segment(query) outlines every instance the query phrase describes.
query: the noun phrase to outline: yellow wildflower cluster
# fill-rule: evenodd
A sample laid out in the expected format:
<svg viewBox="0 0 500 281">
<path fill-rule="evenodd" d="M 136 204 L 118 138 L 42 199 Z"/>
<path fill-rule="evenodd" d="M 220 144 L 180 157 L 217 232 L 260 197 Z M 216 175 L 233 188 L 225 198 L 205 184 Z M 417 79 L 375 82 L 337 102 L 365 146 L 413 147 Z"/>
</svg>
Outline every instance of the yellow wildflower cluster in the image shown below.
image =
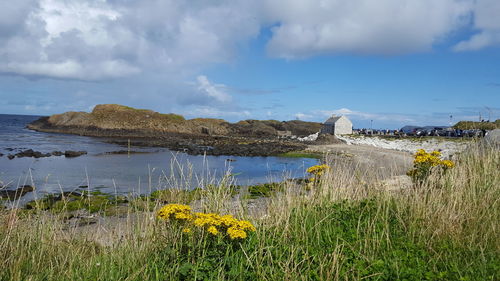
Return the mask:
<svg viewBox="0 0 500 281">
<path fill-rule="evenodd" d="M 449 160 L 443 160 L 441 161 L 441 165 L 442 165 L 448 168 L 453 168 L 455 165 L 453 161 Z"/>
<path fill-rule="evenodd" d="M 308 174 L 309 173 L 312 174 L 318 177 L 319 177 L 325 173 L 330 168 L 328 165 L 324 164 L 320 165 L 315 165 L 311 167 L 310 167 L 306 170 Z"/>
<path fill-rule="evenodd" d="M 243 239 L 247 237 L 247 232 L 250 231 L 254 232 L 256 229 L 249 221 L 239 220 L 230 215 L 225 215 L 221 216 L 217 214 L 211 213 L 191 212 L 191 208 L 187 205 L 175 204 L 167 204 L 158 211 L 158 218 L 177 221 L 193 225 L 204 229 L 209 233 L 215 236 L 221 234 L 227 234 L 230 239 Z M 187 227 L 182 230 L 186 233 L 191 233 L 191 228 Z"/>
<path fill-rule="evenodd" d="M 440 167 L 445 170 L 451 168 L 455 166 L 454 162 L 450 160 L 441 160 L 441 153 L 438 151 L 434 151 L 430 153 L 427 152 L 423 149 L 418 149 L 414 156 L 413 168 L 407 172 L 407 175 L 411 177 L 416 182 L 421 182 L 430 175 L 434 167 Z"/>
<path fill-rule="evenodd" d="M 309 179 L 310 182 L 307 187 L 308 189 L 315 184 L 317 184 L 319 181 L 321 177 L 326 171 L 330 169 L 330 168 L 328 165 L 324 164 L 320 165 L 315 165 L 311 167 L 309 167 L 306 171 L 314 176 Z"/>
<path fill-rule="evenodd" d="M 178 220 L 190 220 L 192 219 L 191 210 L 190 206 L 186 205 L 178 204 L 168 204 L 163 207 L 158 211 L 157 216 L 162 219 L 169 220 L 174 218 Z"/>
<path fill-rule="evenodd" d="M 432 167 L 438 166 L 440 165 L 449 168 L 455 167 L 453 161 L 449 160 L 440 160 L 441 154 L 439 151 L 434 151 L 430 153 L 428 153 L 423 149 L 419 149 L 415 154 L 414 164 L 416 165 L 425 164 L 429 165 Z"/>
</svg>

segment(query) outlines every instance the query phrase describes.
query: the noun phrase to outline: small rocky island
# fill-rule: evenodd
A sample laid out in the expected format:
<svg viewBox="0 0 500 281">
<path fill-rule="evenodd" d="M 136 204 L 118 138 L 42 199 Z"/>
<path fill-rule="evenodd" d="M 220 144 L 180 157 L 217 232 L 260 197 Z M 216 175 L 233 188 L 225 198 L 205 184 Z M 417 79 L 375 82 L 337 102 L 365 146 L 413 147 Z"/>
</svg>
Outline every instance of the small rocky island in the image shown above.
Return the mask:
<svg viewBox="0 0 500 281">
<path fill-rule="evenodd" d="M 109 138 L 111 142 L 125 145 L 163 147 L 176 151 L 182 151 L 192 154 L 251 156 L 270 156 L 305 149 L 306 145 L 293 139 L 291 136 L 302 137 L 318 132 L 321 127 L 320 123 L 300 121 L 252 120 L 246 120 L 235 123 L 231 123 L 221 119 L 198 118 L 186 120 L 183 116 L 175 114 L 164 114 L 144 109 L 137 109 L 121 105 L 111 104 L 96 105 L 91 113 L 83 112 L 68 112 L 41 118 L 31 123 L 27 127 L 35 131 L 74 134 L 78 135 Z"/>
</svg>

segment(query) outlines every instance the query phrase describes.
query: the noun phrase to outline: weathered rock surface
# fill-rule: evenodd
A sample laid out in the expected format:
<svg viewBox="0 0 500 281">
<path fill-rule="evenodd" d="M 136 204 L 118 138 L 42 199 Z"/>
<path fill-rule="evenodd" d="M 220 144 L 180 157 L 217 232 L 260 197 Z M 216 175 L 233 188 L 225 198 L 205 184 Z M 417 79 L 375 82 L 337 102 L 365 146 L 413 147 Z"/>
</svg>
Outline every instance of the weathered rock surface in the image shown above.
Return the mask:
<svg viewBox="0 0 500 281">
<path fill-rule="evenodd" d="M 342 140 L 338 139 L 335 135 L 327 134 L 319 134 L 318 138 L 311 144 L 321 145 L 334 144 L 339 144 L 344 143 Z"/>
<path fill-rule="evenodd" d="M 26 149 L 15 154 L 9 154 L 7 157 L 11 160 L 17 157 L 17 158 L 30 157 L 38 158 L 54 156 L 60 156 L 64 155 L 66 157 L 75 157 L 83 155 L 88 153 L 85 151 L 73 151 L 69 150 L 64 152 L 58 151 L 54 151 L 50 153 L 44 153 L 30 149 Z"/>
<path fill-rule="evenodd" d="M 247 137 L 277 136 L 279 131 L 291 131 L 292 135 L 305 136 L 319 131 L 321 123 L 307 122 L 297 120 L 280 122 L 275 120 L 246 120 L 235 123 L 230 123 L 220 119 L 198 118 L 187 120 L 182 116 L 174 114 L 162 114 L 150 110 L 136 109 L 120 105 L 110 104 L 96 105 L 91 113 L 81 112 L 68 112 L 40 118 L 27 126 L 31 129 L 49 132 L 60 132 L 90 136 L 149 137 L 158 137 L 166 133 L 182 135 L 196 135 L 229 136 L 237 135 Z"/>
<path fill-rule="evenodd" d="M 15 200 L 23 196 L 29 192 L 35 191 L 33 190 L 35 189 L 33 186 L 29 185 L 24 185 L 15 190 L 6 190 L 4 189 L 0 190 L 0 198 L 4 199 Z"/>
<path fill-rule="evenodd" d="M 25 157 L 31 157 L 38 158 L 45 157 L 49 157 L 53 154 L 49 153 L 44 153 L 37 151 L 35 151 L 31 149 L 27 149 L 15 154 L 15 156 L 20 158 Z"/>
<path fill-rule="evenodd" d="M 64 156 L 68 158 L 77 157 L 88 153 L 85 151 L 74 151 L 68 150 L 64 152 Z"/>
<path fill-rule="evenodd" d="M 305 145 L 291 141 L 277 140 L 280 132 L 288 131 L 297 136 L 306 136 L 319 131 L 321 124 L 296 120 L 282 122 L 274 120 L 246 120 L 235 123 L 230 123 L 220 119 L 199 118 L 188 120 L 177 114 L 162 114 L 150 110 L 136 109 L 120 105 L 106 104 L 96 106 L 91 113 L 79 112 L 70 112 L 44 117 L 28 125 L 28 128 L 39 131 L 64 133 L 102 137 L 113 137 L 118 144 L 129 145 L 117 139 L 135 139 L 130 145 L 153 146 L 165 147 L 174 150 L 187 152 L 193 154 L 260 156 L 273 155 L 294 150 L 304 149 Z"/>
</svg>

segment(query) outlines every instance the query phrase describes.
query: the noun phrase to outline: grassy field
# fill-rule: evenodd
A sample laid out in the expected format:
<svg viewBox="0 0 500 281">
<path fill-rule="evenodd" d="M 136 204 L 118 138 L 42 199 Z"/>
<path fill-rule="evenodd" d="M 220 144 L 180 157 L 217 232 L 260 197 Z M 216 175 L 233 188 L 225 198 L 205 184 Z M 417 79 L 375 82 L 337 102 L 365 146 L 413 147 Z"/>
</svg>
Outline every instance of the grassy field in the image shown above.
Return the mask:
<svg viewBox="0 0 500 281">
<path fill-rule="evenodd" d="M 231 213 L 237 218 L 250 220 L 257 229 L 245 239 L 232 240 L 221 235 L 215 236 L 205 231 L 183 232 L 181 225 L 157 219 L 154 212 L 140 212 L 131 207 L 128 216 L 117 221 L 119 231 L 102 233 L 110 238 L 104 243 L 78 228 L 67 226 L 61 216 L 43 211 L 26 213 L 19 210 L 3 210 L 0 222 L 0 280 L 498 280 L 500 275 L 500 244 L 499 240 L 500 196 L 500 155 L 498 148 L 477 146 L 461 154 L 454 168 L 444 173 L 433 173 L 425 181 L 410 189 L 389 192 L 360 180 L 353 171 L 340 165 L 323 175 L 318 184 L 302 191 L 291 187 L 285 182 L 278 192 L 267 198 L 265 215 L 250 216 L 246 202 L 231 199 L 234 194 L 225 180 L 205 191 L 201 206 L 202 211 L 223 214 Z M 169 194 L 169 201 L 175 202 L 175 193 Z"/>
</svg>

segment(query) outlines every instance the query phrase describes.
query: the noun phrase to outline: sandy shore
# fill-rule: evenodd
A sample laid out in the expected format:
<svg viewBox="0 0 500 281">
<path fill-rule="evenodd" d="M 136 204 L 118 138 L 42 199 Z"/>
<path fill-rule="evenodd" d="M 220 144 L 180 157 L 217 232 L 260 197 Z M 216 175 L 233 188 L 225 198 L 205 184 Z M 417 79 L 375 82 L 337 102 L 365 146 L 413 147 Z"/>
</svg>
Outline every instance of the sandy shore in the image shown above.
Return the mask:
<svg viewBox="0 0 500 281">
<path fill-rule="evenodd" d="M 385 179 L 389 177 L 400 175 L 404 175 L 412 165 L 413 158 L 411 153 L 407 152 L 381 148 L 367 145 L 330 144 L 325 145 L 309 145 L 306 150 L 312 152 L 327 153 L 334 163 L 344 164 L 349 163 L 356 169 L 360 170 L 364 174 L 369 174 L 379 179 Z"/>
</svg>

